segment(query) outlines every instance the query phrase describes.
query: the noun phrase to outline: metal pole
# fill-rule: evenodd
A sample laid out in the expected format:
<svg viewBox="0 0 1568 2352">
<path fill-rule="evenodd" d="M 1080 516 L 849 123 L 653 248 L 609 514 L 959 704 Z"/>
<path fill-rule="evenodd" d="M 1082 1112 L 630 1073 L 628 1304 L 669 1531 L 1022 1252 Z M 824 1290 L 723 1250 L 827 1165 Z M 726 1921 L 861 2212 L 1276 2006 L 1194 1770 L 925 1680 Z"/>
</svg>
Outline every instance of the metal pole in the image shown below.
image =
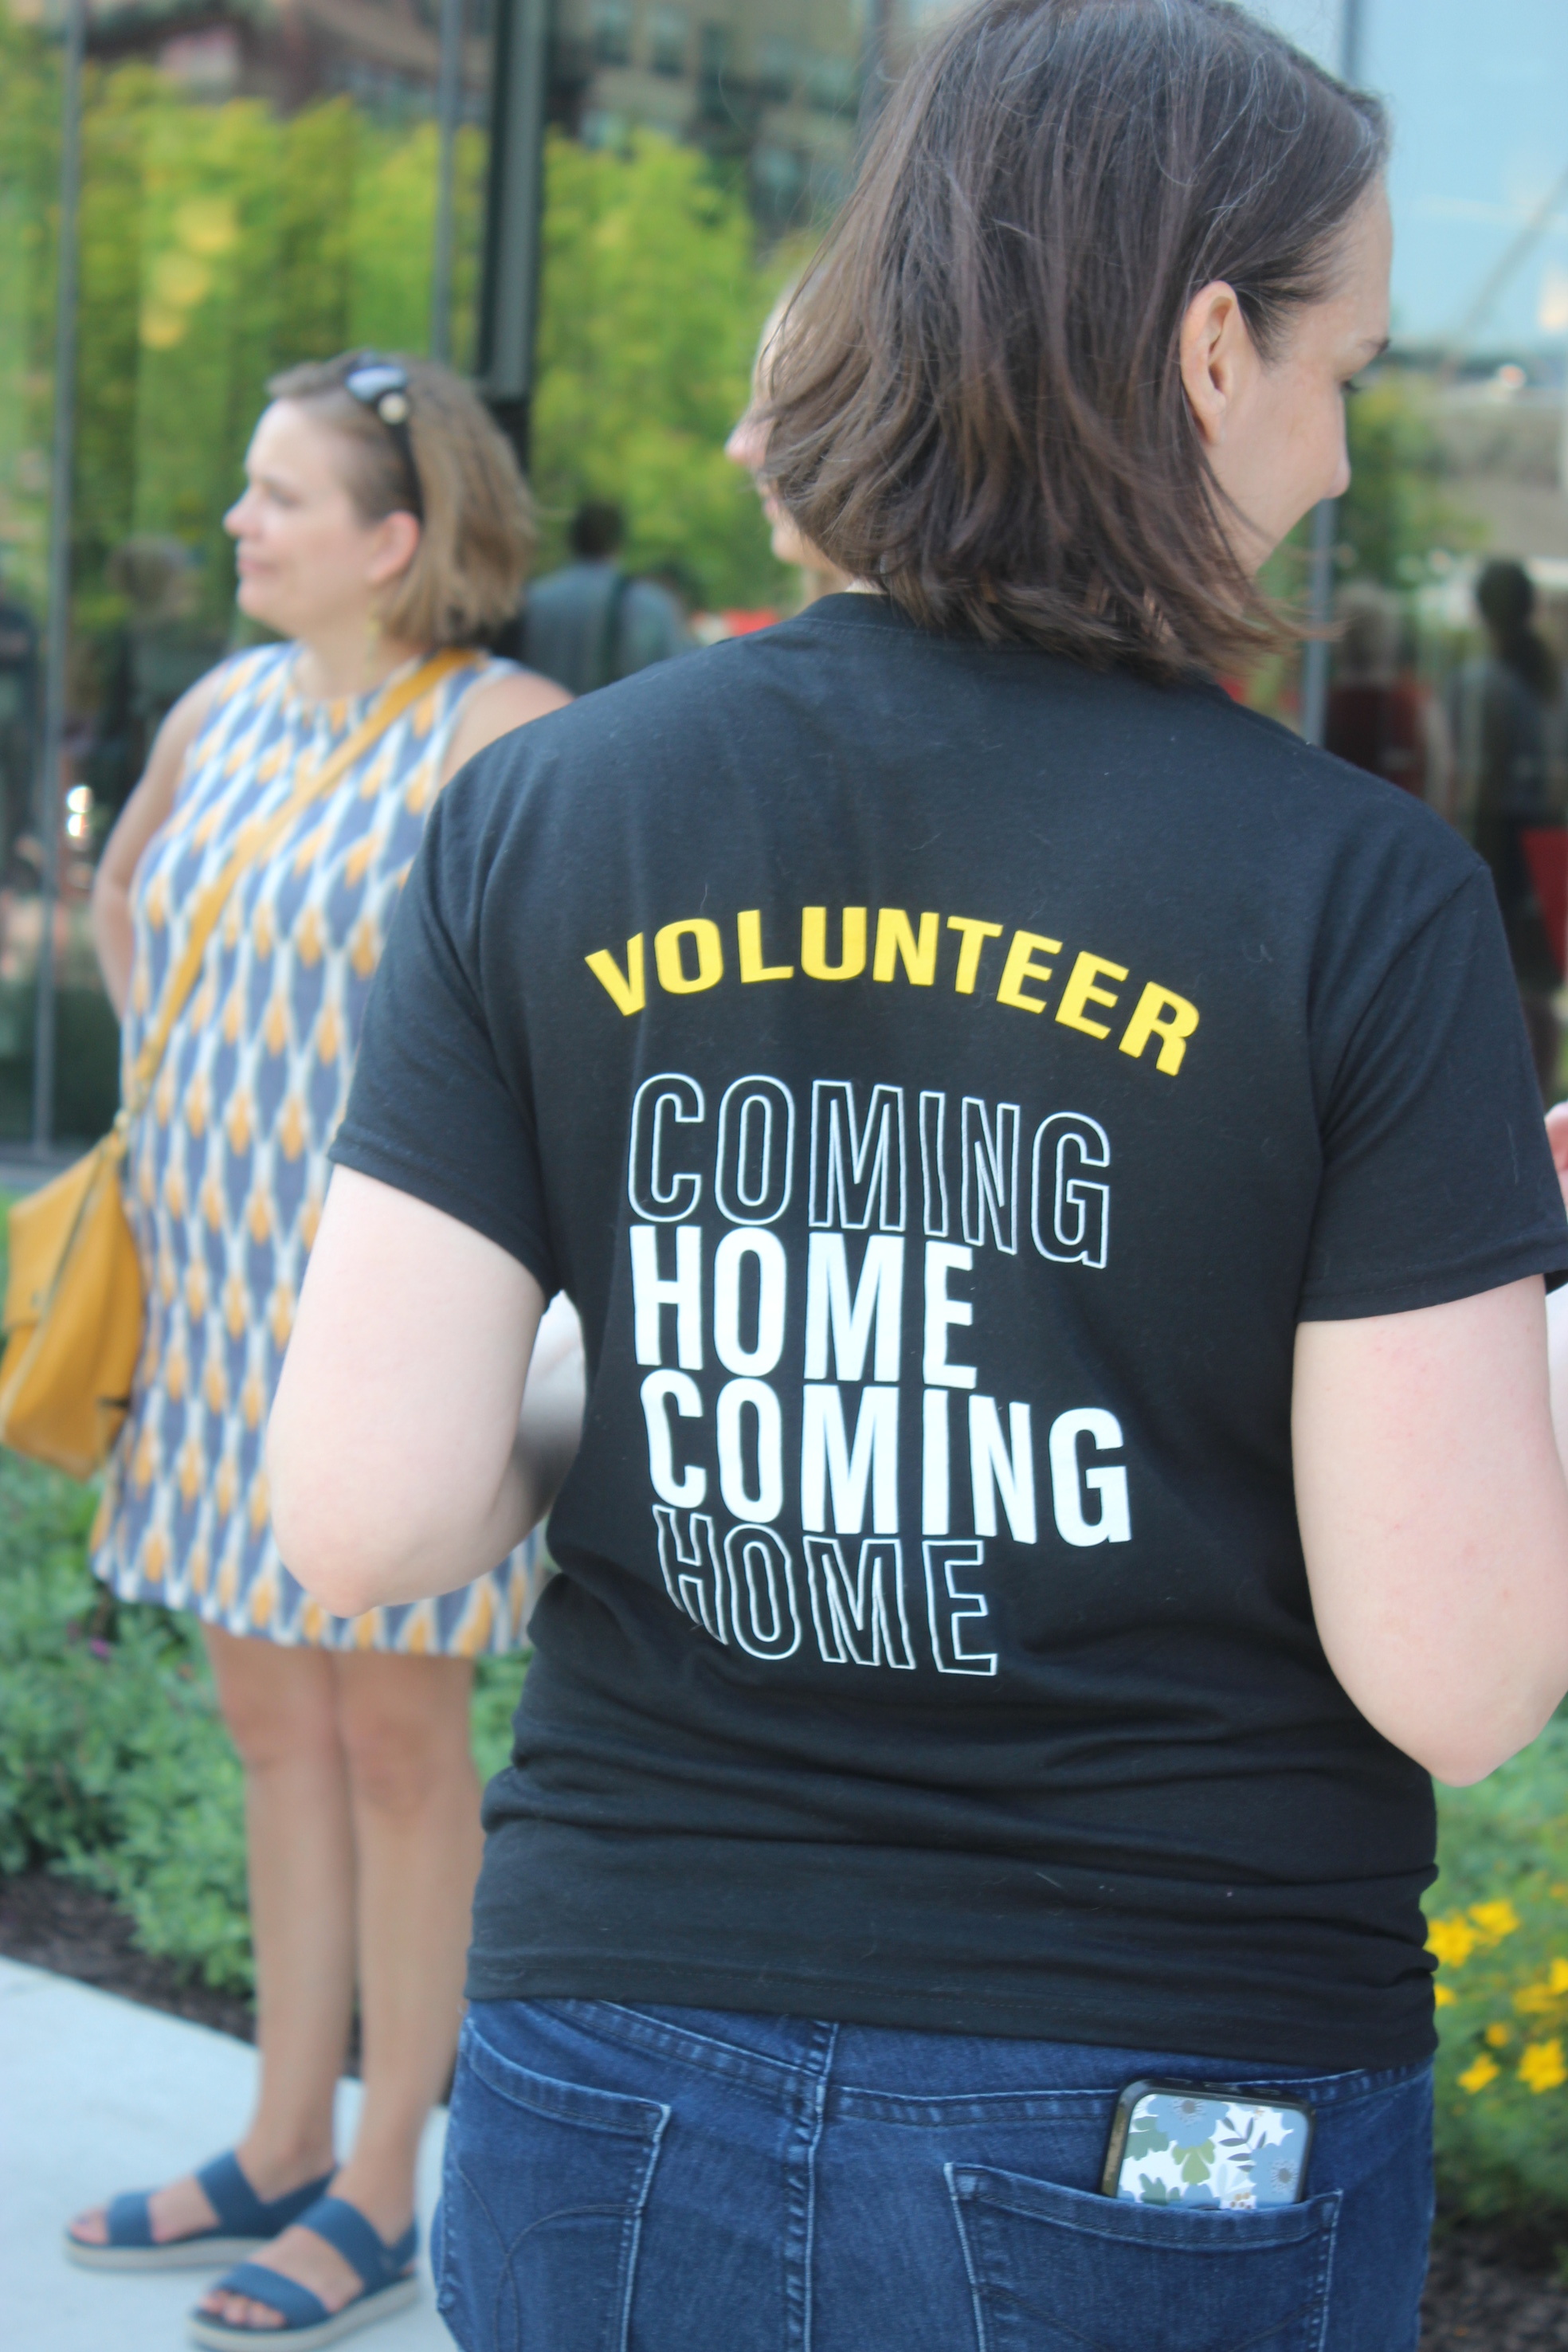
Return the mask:
<svg viewBox="0 0 1568 2352">
<path fill-rule="evenodd" d="M 1302 734 L 1309 744 L 1322 745 L 1326 726 L 1331 654 L 1328 632 L 1332 621 L 1335 550 L 1337 543 L 1338 501 L 1323 500 L 1313 510 L 1309 575 L 1309 619 L 1313 633 L 1303 648 L 1300 686 Z M 1365 0 L 1342 0 L 1339 78 L 1353 87 L 1360 81 Z"/>
<path fill-rule="evenodd" d="M 53 1140 L 56 1030 L 54 932 L 59 886 L 60 772 L 64 753 L 66 676 L 68 644 L 80 167 L 82 73 L 87 26 L 87 0 L 66 0 L 57 271 L 57 310 L 50 482 L 44 710 L 36 808 L 43 848 L 34 1043 L 33 1146 L 40 1157 Z"/>
<path fill-rule="evenodd" d="M 437 103 L 438 137 L 438 193 L 432 272 L 429 332 L 429 355 L 446 363 L 451 361 L 453 274 L 455 238 L 455 178 L 456 145 L 461 113 L 464 25 L 464 0 L 441 0 Z"/>
<path fill-rule="evenodd" d="M 893 75 L 894 0 L 871 0 L 864 45 L 858 123 L 860 144 L 866 145 L 889 95 Z"/>
<path fill-rule="evenodd" d="M 549 64 L 550 0 L 499 0 L 496 7 L 485 256 L 480 297 L 477 369 L 479 392 L 527 467 L 538 288 Z"/>
</svg>

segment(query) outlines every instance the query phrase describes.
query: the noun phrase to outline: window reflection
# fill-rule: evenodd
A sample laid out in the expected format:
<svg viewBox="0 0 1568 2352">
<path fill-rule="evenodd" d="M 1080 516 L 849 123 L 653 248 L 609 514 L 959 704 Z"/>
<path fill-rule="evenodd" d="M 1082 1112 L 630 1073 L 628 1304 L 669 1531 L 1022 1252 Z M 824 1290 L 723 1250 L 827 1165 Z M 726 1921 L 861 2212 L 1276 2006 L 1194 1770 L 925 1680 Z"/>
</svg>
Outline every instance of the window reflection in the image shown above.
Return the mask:
<svg viewBox="0 0 1568 2352">
<path fill-rule="evenodd" d="M 89 863 L 171 702 L 236 637 L 230 552 L 218 524 L 269 372 L 354 343 L 428 348 L 437 209 L 439 0 L 218 0 L 178 16 L 128 0 L 93 0 L 86 114 L 68 734 L 61 793 L 63 1032 L 83 1068 L 113 1071 L 85 935 Z M 721 456 L 763 317 L 803 265 L 848 184 L 865 112 L 951 0 L 555 0 L 550 56 L 542 290 L 532 403 L 531 468 L 546 520 L 545 562 L 560 559 L 567 517 L 590 498 L 626 509 L 626 563 L 710 617 L 786 610 L 797 584 L 773 559 L 752 491 Z M 1392 98 L 1397 122 L 1395 346 L 1350 410 L 1355 482 L 1336 520 L 1335 584 L 1345 636 L 1330 684 L 1341 743 L 1474 833 L 1480 788 L 1462 736 L 1491 643 L 1476 593 L 1487 562 L 1517 558 L 1534 593 L 1533 629 L 1568 670 L 1568 190 L 1556 98 L 1568 73 L 1568 19 L 1552 0 L 1497 0 L 1483 26 L 1461 0 L 1361 0 L 1366 78 Z M 58 78 L 50 0 L 0 0 L 0 1133 L 23 1129 L 40 849 L 34 821 L 47 514 Z M 465 0 L 449 345 L 458 366 L 474 357 L 488 142 L 493 0 Z M 1563 904 L 1568 901 L 1567 731 L 1547 714 L 1543 818 L 1563 830 Z M 1339 0 L 1257 0 L 1288 32 L 1336 54 Z M 1290 722 L 1300 720 L 1299 666 L 1282 659 L 1237 688 Z M 61 1129 L 87 1133 L 108 1116 L 61 1061 Z M 1300 593 L 1300 551 L 1282 559 L 1275 585 Z"/>
<path fill-rule="evenodd" d="M 220 526 L 269 373 L 354 343 L 427 348 L 437 205 L 438 29 L 436 0 L 218 0 L 197 26 L 173 29 L 160 13 L 100 0 L 91 7 L 83 138 L 70 663 L 62 791 L 58 1131 L 75 1136 L 101 1130 L 114 1112 L 115 1038 L 90 956 L 86 909 L 93 852 L 135 782 L 160 720 L 186 687 L 237 641 L 231 551 Z M 0 1133 L 25 1132 L 41 848 L 35 827 L 37 647 L 47 493 L 59 63 L 39 0 L 0 0 Z M 462 365 L 472 349 L 487 138 L 489 0 L 468 0 L 455 158 L 453 348 Z"/>
</svg>

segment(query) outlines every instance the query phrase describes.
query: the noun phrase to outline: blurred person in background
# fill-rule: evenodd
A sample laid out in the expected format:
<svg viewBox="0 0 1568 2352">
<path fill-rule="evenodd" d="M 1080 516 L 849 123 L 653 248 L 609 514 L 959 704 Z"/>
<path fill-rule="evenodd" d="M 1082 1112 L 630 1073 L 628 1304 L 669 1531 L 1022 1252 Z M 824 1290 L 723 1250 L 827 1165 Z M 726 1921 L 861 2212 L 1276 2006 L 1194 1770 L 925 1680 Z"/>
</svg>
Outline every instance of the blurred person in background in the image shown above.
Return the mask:
<svg viewBox="0 0 1568 2352">
<path fill-rule="evenodd" d="M 542 578 L 530 589 L 521 617 L 521 639 L 530 665 L 575 695 L 587 693 L 689 648 L 693 642 L 681 604 L 664 584 L 626 573 L 616 561 L 626 532 L 623 510 L 608 502 L 590 501 L 580 506 L 569 529 L 574 562 Z"/>
<path fill-rule="evenodd" d="M 94 894 L 95 940 L 131 1067 L 149 1031 L 205 888 L 300 784 L 349 743 L 363 743 L 332 786 L 241 873 L 180 1016 L 125 1160 L 127 1206 L 142 1248 L 148 1309 L 144 1346 L 94 1538 L 93 1570 L 120 1599 L 188 1610 L 201 1620 L 223 1714 L 245 1767 L 260 2069 L 257 2108 L 234 2151 L 151 2193 L 124 2194 L 71 2223 L 67 2251 L 83 2264 L 121 2268 L 214 2267 L 254 2254 L 203 2298 L 192 2332 L 207 2346 L 361 2322 L 412 2295 L 414 2165 L 426 2115 L 447 2083 L 458 2029 L 464 1942 L 481 1836 L 468 1721 L 473 1658 L 521 1645 L 529 1569 L 518 1552 L 437 1601 L 335 1619 L 300 1589 L 281 1559 L 270 1524 L 261 1439 L 327 1186 L 326 1153 L 347 1098 L 369 987 L 407 868 L 444 783 L 476 751 L 566 701 L 559 688 L 477 648 L 517 601 L 533 542 L 530 501 L 509 447 L 467 386 L 432 362 L 359 353 L 278 375 L 246 457 L 247 488 L 225 521 L 237 544 L 239 608 L 287 640 L 228 658 L 182 697 L 159 729 L 145 772 L 104 849 Z M 336 2170 L 332 2113 L 357 1995 L 364 2098 L 353 2152 Z M 426 675 L 429 682 L 377 733 L 377 714 Z"/>
<path fill-rule="evenodd" d="M 16 843 L 30 830 L 36 788 L 36 724 L 38 697 L 38 633 L 31 612 L 16 598 L 0 573 L 0 878 L 10 879 L 9 868 Z"/>
<path fill-rule="evenodd" d="M 1462 665 L 1450 685 L 1449 727 L 1454 747 L 1457 818 L 1492 872 L 1543 1099 L 1552 1103 L 1558 1090 L 1560 1034 L 1554 1000 L 1563 978 L 1564 940 L 1551 933 L 1525 836 L 1563 824 L 1568 814 L 1568 722 L 1561 668 L 1533 622 L 1536 589 L 1526 568 L 1519 562 L 1498 560 L 1485 565 L 1475 586 L 1476 605 L 1489 641 L 1487 651 Z"/>
<path fill-rule="evenodd" d="M 779 339 L 795 290 L 793 287 L 781 295 L 762 331 L 753 367 L 751 401 L 725 443 L 727 456 L 752 477 L 770 530 L 770 543 L 774 559 L 795 571 L 797 580 L 796 611 L 803 610 L 825 596 L 847 591 L 854 583 L 804 538 L 795 521 L 778 499 L 766 478 L 765 462 L 768 436 L 767 404 L 773 366 L 779 352 Z"/>
<path fill-rule="evenodd" d="M 1405 623 L 1397 597 L 1375 583 L 1361 582 L 1342 587 L 1335 600 L 1335 618 L 1339 626 L 1326 718 L 1325 749 L 1442 809 L 1447 791 L 1446 732 L 1438 711 L 1405 659 Z"/>
</svg>

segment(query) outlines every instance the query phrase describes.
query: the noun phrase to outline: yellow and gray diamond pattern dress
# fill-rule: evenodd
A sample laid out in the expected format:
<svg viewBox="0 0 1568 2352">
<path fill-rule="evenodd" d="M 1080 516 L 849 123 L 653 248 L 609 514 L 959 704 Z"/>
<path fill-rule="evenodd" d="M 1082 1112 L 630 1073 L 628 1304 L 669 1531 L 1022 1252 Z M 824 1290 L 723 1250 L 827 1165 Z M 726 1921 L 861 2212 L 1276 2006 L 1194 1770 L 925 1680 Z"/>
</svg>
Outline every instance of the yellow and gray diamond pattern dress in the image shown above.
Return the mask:
<svg viewBox="0 0 1568 2352">
<path fill-rule="evenodd" d="M 205 972 L 175 1024 L 150 1105 L 136 1125 L 125 1169 L 126 1201 L 142 1255 L 148 1318 L 130 1413 L 112 1458 L 95 1538 L 93 1570 L 121 1598 L 186 1609 L 231 1633 L 294 1644 L 472 1656 L 521 1645 L 535 1573 L 531 1546 L 458 1592 L 348 1620 L 333 1618 L 289 1575 L 271 1535 L 263 1454 L 265 1428 L 330 1171 L 325 1154 L 344 1110 L 368 993 L 393 909 L 438 787 L 442 761 L 467 697 L 500 667 L 479 655 L 410 707 L 261 862 L 245 870 L 208 948 Z M 132 886 L 136 953 L 123 1035 L 124 1066 L 134 1061 L 182 949 L 197 898 L 227 862 L 247 821 L 270 815 L 367 716 L 374 698 L 307 705 L 292 687 L 293 646 L 245 653 L 226 666 L 216 706 L 188 755 L 169 822 L 145 852 Z"/>
</svg>

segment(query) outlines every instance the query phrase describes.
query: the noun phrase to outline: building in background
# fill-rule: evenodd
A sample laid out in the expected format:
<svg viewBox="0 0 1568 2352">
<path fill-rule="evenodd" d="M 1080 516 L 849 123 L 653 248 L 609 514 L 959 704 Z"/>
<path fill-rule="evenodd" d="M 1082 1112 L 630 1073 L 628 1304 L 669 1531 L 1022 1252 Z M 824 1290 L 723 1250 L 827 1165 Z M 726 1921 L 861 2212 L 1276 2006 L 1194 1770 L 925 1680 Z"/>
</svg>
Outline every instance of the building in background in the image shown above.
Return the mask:
<svg viewBox="0 0 1568 2352">
<path fill-rule="evenodd" d="M 543 523 L 542 567 L 561 560 L 566 520 L 584 500 L 611 499 L 628 512 L 628 564 L 676 581 L 700 608 L 776 606 L 788 597 L 749 487 L 721 455 L 726 429 L 744 398 L 757 328 L 845 192 L 868 111 L 951 0 L 89 0 L 64 809 L 65 896 L 53 946 L 62 992 L 58 1129 L 81 1134 L 103 1123 L 112 1093 L 113 1036 L 87 950 L 83 903 L 95 843 L 132 782 L 163 709 L 236 636 L 230 554 L 219 525 L 270 373 L 351 345 L 445 350 L 483 383 L 527 455 Z M 1405 617 L 1405 668 L 1431 698 L 1475 643 L 1468 587 L 1487 553 L 1523 556 L 1543 593 L 1542 621 L 1568 649 L 1568 143 L 1557 99 L 1568 81 L 1568 16 L 1560 0 L 1496 0 L 1481 21 L 1467 0 L 1358 0 L 1365 79 L 1389 95 L 1397 122 L 1395 352 L 1352 416 L 1358 479 L 1340 515 L 1335 576 L 1386 588 Z M 26 1129 L 28 1000 L 38 948 L 37 707 L 47 527 L 61 0 L 0 0 L 0 1135 Z M 1329 59 L 1337 55 L 1345 0 L 1253 0 Z M 1253 688 L 1287 717 L 1298 705 L 1288 665 Z"/>
<path fill-rule="evenodd" d="M 93 851 L 136 779 L 160 718 L 188 683 L 238 640 L 229 547 L 220 527 L 269 374 L 349 346 L 448 351 L 458 366 L 487 373 L 506 344 L 529 354 L 522 399 L 496 382 L 498 415 L 527 445 L 543 525 L 542 565 L 557 559 L 566 517 L 585 498 L 611 498 L 628 510 L 632 564 L 689 583 L 694 601 L 715 607 L 778 603 L 783 588 L 748 485 L 721 457 L 763 316 L 844 193 L 868 74 L 906 20 L 887 0 L 88 0 L 65 744 L 59 783 L 63 887 L 51 946 L 60 999 L 56 1126 L 62 1136 L 95 1132 L 113 1113 L 115 1034 L 92 967 L 85 912 Z M 40 944 L 37 696 L 48 519 L 62 0 L 0 0 L 0 1137 L 27 1132 L 32 989 Z M 503 221 L 491 148 L 544 195 L 500 268 L 485 265 Z"/>
</svg>

